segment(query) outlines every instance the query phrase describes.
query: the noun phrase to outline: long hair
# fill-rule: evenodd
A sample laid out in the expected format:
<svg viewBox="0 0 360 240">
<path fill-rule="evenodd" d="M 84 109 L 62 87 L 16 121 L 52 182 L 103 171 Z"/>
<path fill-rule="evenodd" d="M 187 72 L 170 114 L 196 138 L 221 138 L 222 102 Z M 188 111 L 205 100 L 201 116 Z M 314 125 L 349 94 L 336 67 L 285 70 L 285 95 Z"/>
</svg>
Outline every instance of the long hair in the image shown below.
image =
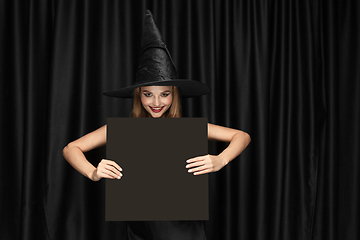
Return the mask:
<svg viewBox="0 0 360 240">
<path fill-rule="evenodd" d="M 180 93 L 178 87 L 174 86 L 173 87 L 172 96 L 173 98 L 172 103 L 170 107 L 162 116 L 162 118 L 180 118 L 181 116 L 181 108 Z M 133 109 L 130 116 L 133 118 L 148 118 L 152 116 L 146 111 L 142 105 L 141 100 L 141 95 L 140 87 L 139 87 L 134 90 L 133 105 Z"/>
</svg>

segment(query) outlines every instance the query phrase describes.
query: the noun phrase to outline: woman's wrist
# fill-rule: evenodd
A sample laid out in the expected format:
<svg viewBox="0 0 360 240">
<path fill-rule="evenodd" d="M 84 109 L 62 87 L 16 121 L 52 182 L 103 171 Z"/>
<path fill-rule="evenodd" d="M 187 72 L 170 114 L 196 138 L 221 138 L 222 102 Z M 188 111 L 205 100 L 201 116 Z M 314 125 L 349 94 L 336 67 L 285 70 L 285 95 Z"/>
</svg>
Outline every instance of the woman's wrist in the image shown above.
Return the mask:
<svg viewBox="0 0 360 240">
<path fill-rule="evenodd" d="M 222 167 L 225 167 L 230 161 L 226 156 L 225 157 L 223 153 L 219 154 L 218 157 L 219 157 L 222 164 Z"/>
</svg>

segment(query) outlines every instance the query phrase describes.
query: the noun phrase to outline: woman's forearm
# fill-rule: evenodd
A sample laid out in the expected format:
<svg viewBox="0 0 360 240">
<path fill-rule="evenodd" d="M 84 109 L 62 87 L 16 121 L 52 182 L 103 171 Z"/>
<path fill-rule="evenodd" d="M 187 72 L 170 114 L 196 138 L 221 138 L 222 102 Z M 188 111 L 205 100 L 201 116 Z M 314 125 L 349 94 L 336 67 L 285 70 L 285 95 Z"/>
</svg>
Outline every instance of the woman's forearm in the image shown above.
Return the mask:
<svg viewBox="0 0 360 240">
<path fill-rule="evenodd" d="M 70 165 L 76 169 L 79 172 L 86 177 L 87 177 L 92 180 L 93 173 L 96 168 L 87 160 L 84 154 L 80 148 L 70 143 L 63 150 L 63 154 L 64 158 L 68 161 Z"/>
<path fill-rule="evenodd" d="M 246 147 L 247 147 L 251 140 L 250 135 L 245 132 L 240 132 L 236 133 L 232 138 L 227 148 L 221 153 L 218 156 L 224 161 L 225 165 L 226 165 L 235 158 L 243 152 Z"/>
<path fill-rule="evenodd" d="M 115 162 L 110 160 L 102 159 L 95 168 L 85 157 L 84 153 L 96 148 L 106 145 L 106 125 L 72 142 L 67 145 L 63 150 L 63 156 L 69 163 L 72 166 L 79 172 L 90 179 L 94 181 L 98 181 L 103 178 L 116 179 L 120 179 L 122 175 L 121 171 L 122 171 L 121 167 Z"/>
<path fill-rule="evenodd" d="M 218 155 L 208 155 L 196 157 L 187 160 L 186 168 L 188 168 L 188 172 L 192 173 L 195 175 L 199 175 L 218 171 L 225 166 L 232 160 L 242 153 L 243 151 L 251 141 L 249 134 L 241 131 L 237 131 L 231 138 L 223 137 L 218 138 L 214 138 L 214 136 L 222 136 L 222 134 L 215 134 L 212 131 L 212 139 L 219 139 L 229 141 L 229 145 L 223 152 Z M 226 130 L 221 132 L 226 133 Z M 225 129 L 224 127 L 219 129 Z"/>
</svg>

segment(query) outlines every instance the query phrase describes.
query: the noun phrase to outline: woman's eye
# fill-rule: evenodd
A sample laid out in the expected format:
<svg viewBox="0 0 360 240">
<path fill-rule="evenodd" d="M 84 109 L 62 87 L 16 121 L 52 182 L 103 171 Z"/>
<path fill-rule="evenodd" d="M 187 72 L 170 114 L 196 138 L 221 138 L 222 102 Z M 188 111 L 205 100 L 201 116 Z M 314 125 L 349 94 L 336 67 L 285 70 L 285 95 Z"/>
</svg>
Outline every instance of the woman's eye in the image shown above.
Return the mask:
<svg viewBox="0 0 360 240">
<path fill-rule="evenodd" d="M 170 95 L 169 93 L 164 93 L 160 96 L 165 97 L 166 97 Z"/>
<path fill-rule="evenodd" d="M 151 93 L 144 93 L 145 98 L 146 97 L 150 97 L 151 95 Z"/>
</svg>

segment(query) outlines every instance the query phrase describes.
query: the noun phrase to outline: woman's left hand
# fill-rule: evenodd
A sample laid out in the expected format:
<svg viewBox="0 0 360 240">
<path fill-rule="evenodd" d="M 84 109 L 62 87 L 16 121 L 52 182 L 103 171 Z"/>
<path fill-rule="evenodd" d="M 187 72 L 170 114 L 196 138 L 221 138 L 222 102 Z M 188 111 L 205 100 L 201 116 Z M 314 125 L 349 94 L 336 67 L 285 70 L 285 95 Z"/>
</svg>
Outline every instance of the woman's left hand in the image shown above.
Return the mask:
<svg viewBox="0 0 360 240">
<path fill-rule="evenodd" d="M 189 173 L 193 173 L 195 175 L 199 175 L 218 171 L 227 164 L 221 157 L 213 155 L 209 155 L 201 156 L 189 159 L 185 162 L 189 163 L 185 167 L 189 169 L 188 171 Z"/>
</svg>

